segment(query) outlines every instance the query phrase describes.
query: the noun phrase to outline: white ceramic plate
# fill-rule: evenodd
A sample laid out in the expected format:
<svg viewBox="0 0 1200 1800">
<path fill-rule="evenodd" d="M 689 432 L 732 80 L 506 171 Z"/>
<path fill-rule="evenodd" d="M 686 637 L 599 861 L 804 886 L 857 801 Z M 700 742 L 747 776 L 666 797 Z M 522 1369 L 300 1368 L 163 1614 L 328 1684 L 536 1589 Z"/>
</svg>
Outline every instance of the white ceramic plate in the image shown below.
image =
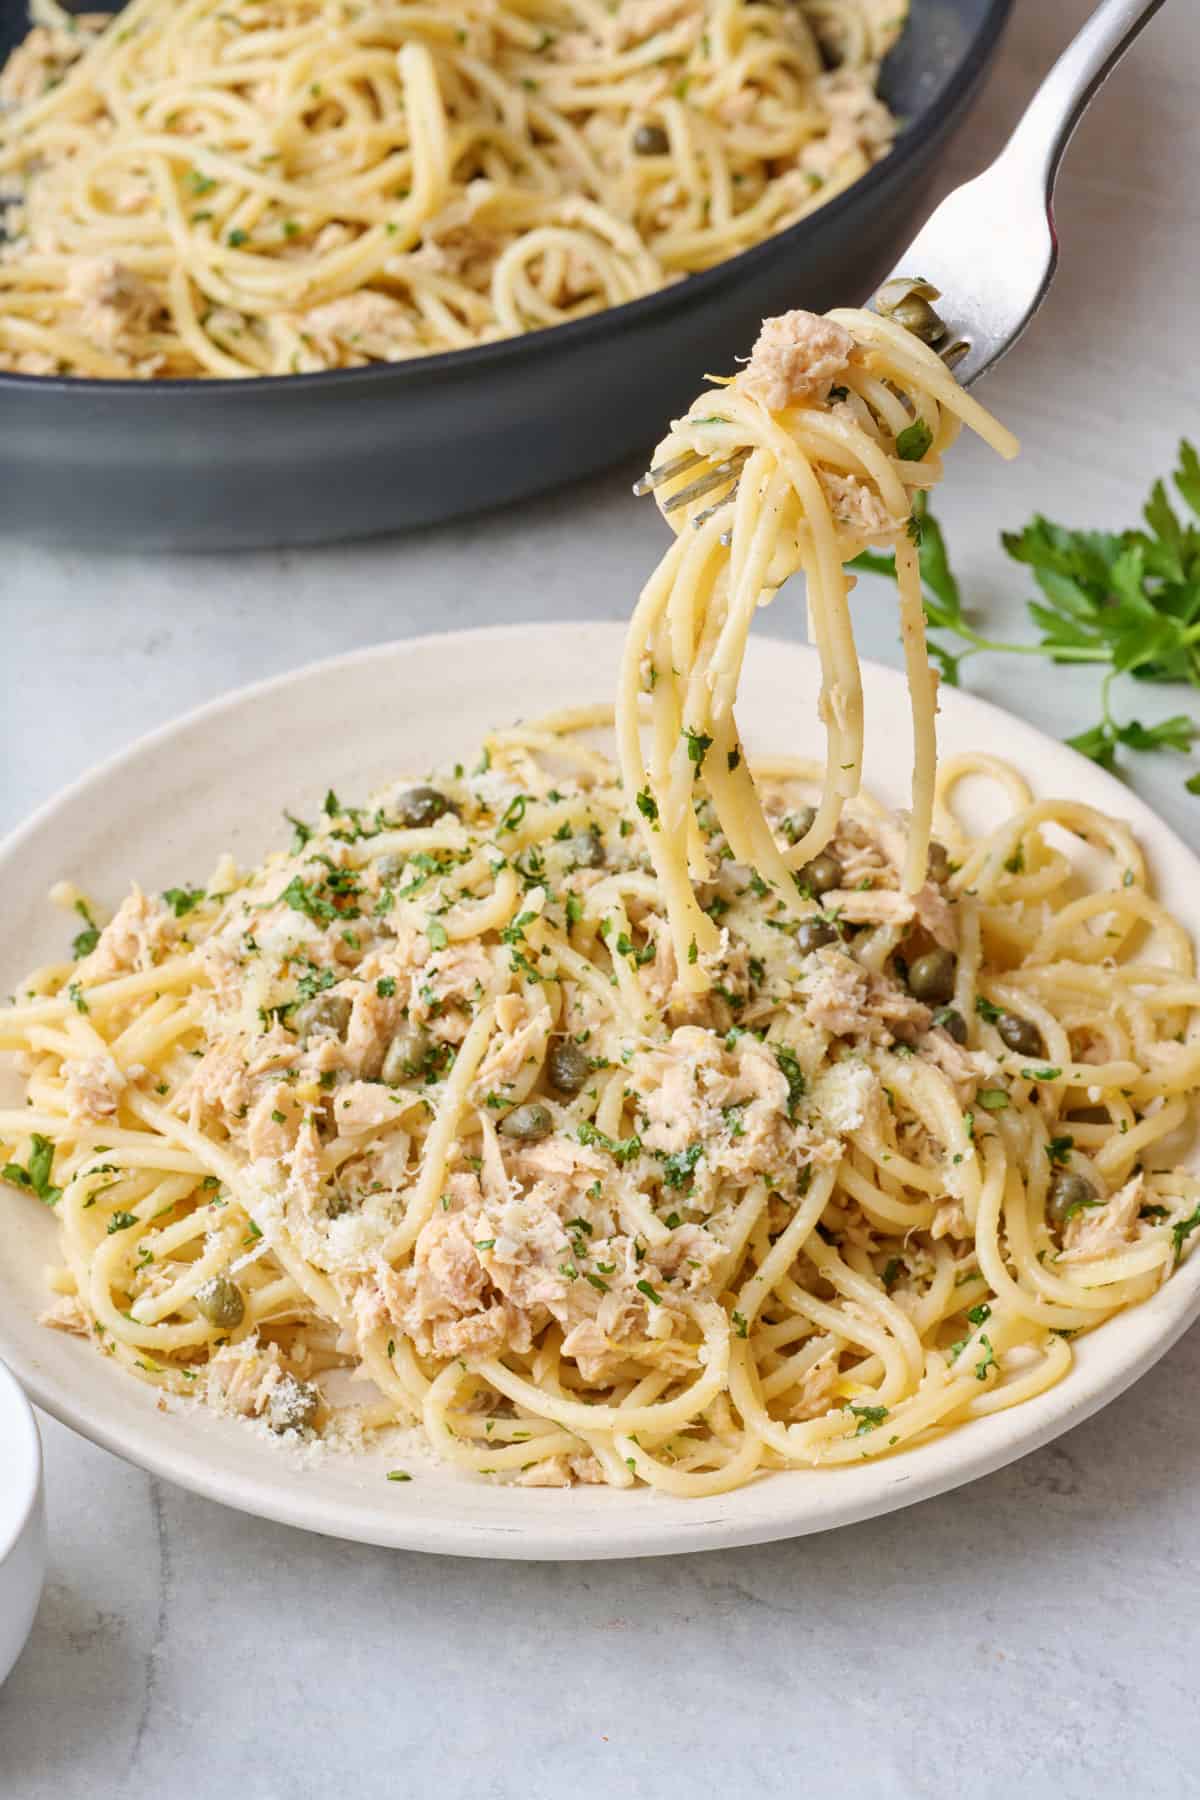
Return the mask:
<svg viewBox="0 0 1200 1800">
<path fill-rule="evenodd" d="M 504 1488 L 405 1458 L 414 1480 L 388 1484 L 383 1473 L 399 1456 L 325 1457 L 304 1465 L 242 1426 L 192 1409 L 159 1413 L 152 1389 L 123 1376 L 84 1343 L 39 1327 L 44 1265 L 54 1256 L 54 1221 L 25 1196 L 0 1185 L 0 1350 L 37 1402 L 86 1436 L 158 1475 L 243 1510 L 336 1536 L 417 1550 L 513 1558 L 598 1558 L 676 1552 L 770 1540 L 829 1528 L 895 1509 L 983 1475 L 1054 1438 L 1118 1394 L 1157 1360 L 1200 1312 L 1200 1253 L 1149 1301 L 1080 1342 L 1075 1370 L 1060 1386 L 1019 1408 L 979 1420 L 902 1456 L 838 1470 L 778 1473 L 717 1499 L 687 1501 L 587 1487 L 569 1491 Z M 205 878 L 223 848 L 247 863 L 284 841 L 280 811 L 314 812 L 329 785 L 357 800 L 386 779 L 471 755 L 487 727 L 612 694 L 624 628 L 593 624 L 506 628 L 417 639 L 358 653 L 238 692 L 145 739 L 49 804 L 0 849 L 0 992 L 8 992 L 32 964 L 61 954 L 70 928 L 42 899 L 53 880 L 68 877 L 113 904 L 135 876 L 150 890 Z M 983 747 L 1011 758 L 1043 793 L 1066 793 L 1126 817 L 1143 841 L 1161 897 L 1200 935 L 1200 866 L 1168 829 L 1112 777 L 1025 724 L 967 695 L 945 692 L 939 737 L 946 752 Z M 751 749 L 820 754 L 815 657 L 800 647 L 758 638 L 748 658 L 739 722 Z M 886 800 L 906 801 L 909 735 L 906 689 L 896 673 L 868 666 L 865 675 L 869 728 L 868 781 Z"/>
<path fill-rule="evenodd" d="M 14 1376 L 0 1363 L 0 1593 L 0 1685 L 4 1681 L 26 1642 L 42 1591 L 46 1560 L 46 1532 L 40 1440 L 33 1413 Z"/>
</svg>

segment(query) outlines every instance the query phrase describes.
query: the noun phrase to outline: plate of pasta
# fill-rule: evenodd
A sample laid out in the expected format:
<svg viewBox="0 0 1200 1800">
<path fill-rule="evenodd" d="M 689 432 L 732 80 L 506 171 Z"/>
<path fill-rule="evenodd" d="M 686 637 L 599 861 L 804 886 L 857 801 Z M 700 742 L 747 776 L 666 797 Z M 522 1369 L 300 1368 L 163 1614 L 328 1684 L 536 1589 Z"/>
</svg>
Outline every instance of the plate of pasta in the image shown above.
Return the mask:
<svg viewBox="0 0 1200 1800">
<path fill-rule="evenodd" d="M 479 1474 L 478 1468 L 511 1467 L 524 1396 L 508 1401 L 504 1446 L 469 1469 L 429 1459 L 418 1427 L 397 1427 L 376 1446 L 334 1446 L 214 1411 L 187 1396 L 183 1381 L 128 1367 L 139 1359 L 166 1367 L 167 1357 L 136 1344 L 129 1356 L 100 1356 L 86 1339 L 39 1325 L 38 1318 L 70 1297 L 47 1290 L 47 1266 L 62 1267 L 56 1218 L 37 1196 L 10 1185 L 0 1189 L 6 1248 L 0 1267 L 0 1348 L 35 1400 L 90 1437 L 157 1473 L 218 1500 L 297 1525 L 374 1542 L 460 1554 L 566 1557 L 661 1553 L 786 1536 L 871 1516 L 972 1479 L 1047 1441 L 1113 1397 L 1167 1349 L 1200 1308 L 1199 1266 L 1189 1259 L 1161 1286 L 1165 1261 L 1153 1251 L 1128 1251 L 1147 1265 L 1127 1278 L 1144 1297 L 1081 1338 L 1052 1336 L 1061 1369 L 1038 1367 L 1036 1393 L 999 1411 L 989 1369 L 953 1429 L 928 1429 L 912 1447 L 886 1446 L 889 1418 L 873 1424 L 883 1401 L 847 1390 L 839 1463 L 775 1472 L 707 1497 L 578 1483 L 567 1490 L 534 1488 Z M 343 799 L 381 789 L 399 766 L 423 777 L 432 768 L 455 768 L 465 747 L 461 719 L 497 712 L 499 695 L 519 692 L 531 715 L 561 711 L 565 699 L 593 703 L 602 670 L 615 672 L 622 646 L 617 626 L 590 625 L 508 630 L 416 641 L 357 655 L 242 694 L 170 728 L 61 799 L 9 844 L 3 862 L 7 903 L 3 950 L 6 990 L 33 961 L 60 964 L 76 926 L 44 906 L 43 893 L 66 873 L 96 898 L 117 901 L 136 867 L 148 893 L 189 893 L 223 865 L 222 854 L 257 860 L 265 843 L 285 851 L 295 832 L 281 813 L 315 823 L 328 789 Z M 1021 874 L 994 873 L 997 914 L 1038 905 L 1062 873 L 1050 837 L 1093 827 L 1120 869 L 1118 902 L 1126 918 L 1160 905 L 1196 934 L 1196 862 L 1159 822 L 1112 778 L 1024 725 L 961 693 L 947 694 L 941 721 L 946 782 L 959 780 L 960 756 L 981 773 L 960 779 L 964 795 L 977 782 L 999 807 L 1003 822 L 975 840 L 974 857 L 1004 864 L 1015 856 L 1014 822 L 1033 811 L 1039 822 L 1022 834 L 1026 866 Z M 752 644 L 744 674 L 744 712 L 758 723 L 747 750 L 796 743 L 797 702 L 817 693 L 815 658 L 798 646 L 765 640 Z M 958 1267 L 968 1243 L 951 1232 L 937 1240 L 924 1231 L 921 1252 L 910 1259 L 941 1283 L 949 1278 L 956 1336 L 972 1336 L 970 1380 L 990 1355 L 1011 1360 L 1015 1354 L 989 1325 L 973 1326 L 969 1314 L 987 1306 L 988 1278 Z M 574 1218 L 586 1217 L 593 1230 L 564 1231 L 561 1261 L 581 1272 L 568 1286 L 608 1300 L 585 1276 L 612 1283 L 613 1247 L 597 1244 L 599 1219 L 586 1188 L 639 1165 L 615 1162 L 631 1134 L 618 1124 L 580 1149 L 588 1175 Z M 1028 1119 L 1046 1136 L 1027 1172 L 1031 1178 L 1053 1174 L 1051 1155 L 1093 1156 L 1095 1124 L 1062 1129 L 1040 1120 L 1048 1083 L 1037 1082 L 1038 1105 L 1025 1101 L 992 1113 L 1009 1081 L 987 1078 L 974 1109 L 977 1142 L 1012 1118 Z M 867 779 L 881 802 L 902 802 L 887 754 L 888 735 L 903 729 L 906 693 L 898 674 L 867 666 L 864 692 L 877 731 L 867 758 Z M 701 1170 L 688 1141 L 653 1162 L 677 1183 L 663 1187 L 662 1216 L 696 1220 Z M 1092 962 L 1093 993 L 1066 988 L 1039 1000 L 1038 1019 L 1087 1013 L 1092 1027 L 1107 1032 L 1112 988 Z M 103 1191 L 81 1217 L 96 1220 L 95 1241 L 104 1251 L 129 1243 L 134 1263 L 158 1249 L 134 1249 L 140 1226 L 127 1239 L 122 1216 L 140 1210 L 141 1201 L 110 1204 L 129 1188 Z M 739 1107 L 747 1137 L 754 1134 L 753 1064 L 745 1072 L 724 1053 L 723 1134 L 733 1148 Z M 773 1321 L 780 1369 L 783 1348 L 810 1351 L 802 1377 L 817 1402 L 811 1354 L 830 1333 L 805 1331 L 789 1306 Z M 232 1263 L 256 1249 L 252 1216 L 227 1202 L 212 1214 L 221 1246 L 234 1237 Z M 1018 774 L 996 774 L 977 747 L 999 743 L 1013 766 L 1037 773 L 1039 793 L 1070 793 L 1059 805 L 1031 797 Z M 891 1257 L 904 1254 L 896 1220 L 884 1236 L 894 1251 L 847 1248 L 851 1272 L 867 1258 L 888 1281 Z M 986 985 L 994 1005 L 1028 1008 L 1034 983 L 1008 975 Z M 1138 1206 L 1169 1206 L 1180 1221 L 1195 1210 L 1196 1176 L 1182 1195 L 1158 1192 L 1163 1176 L 1148 1175 L 1155 1196 Z M 156 1179 L 178 1185 L 197 1178 L 196 1160 L 186 1150 L 172 1159 L 158 1149 Z M 500 732 L 491 772 L 461 778 L 500 799 L 501 758 L 515 755 L 512 737 Z M 234 1276 L 253 1298 L 284 1278 L 261 1257 Z M 496 1133 L 503 1157 L 533 1162 L 545 1146 Z M 1132 1160 L 1152 1136 L 1130 1100 L 1125 1137 Z M 117 1180 L 111 1148 L 93 1150 L 91 1186 Z M 892 1047 L 885 1055 L 893 1094 L 914 1067 Z M 853 1161 L 878 1170 L 888 1151 L 861 1139 Z M 440 697 L 448 653 L 456 669 L 456 706 L 448 711 Z M 197 1176 L 205 1202 L 225 1197 L 208 1168 Z M 985 1018 L 977 1014 L 970 1027 L 991 1041 L 996 1063 L 1006 1059 Z M 4 1091 L 6 1140 L 23 1121 L 11 1118 L 18 1085 Z M 667 1297 L 656 1246 L 653 1275 L 634 1276 Z M 322 744 L 320 774 L 296 781 L 311 763 L 314 734 Z M 199 907 L 178 920 L 181 935 L 193 936 L 203 916 Z M 471 1253 L 494 1258 L 496 1247 L 476 1252 L 485 1228 L 472 1225 Z M 98 1125 L 89 1145 L 113 1145 L 116 1132 Z M 630 919 L 634 959 L 649 939 Z M 855 1116 L 855 1092 L 827 1099 Z M 35 1172 L 44 1187 L 62 1179 L 53 1167 Z M 147 1085 L 147 1108 L 170 1103 L 154 1094 L 157 1079 Z M 577 1072 L 570 1061 L 558 1072 L 569 1088 Z M 140 1053 L 161 1068 L 166 1050 Z M 28 1141 L 13 1153 L 28 1168 Z M 851 1294 L 836 1303 L 851 1310 L 860 1302 Z M 862 1457 L 876 1441 L 887 1455 Z M 603 1053 L 590 1039 L 588 1062 Z M 1047 1315 L 1062 1302 L 1046 1297 Z M 485 1234 L 501 1237 L 499 1220 Z"/>
<path fill-rule="evenodd" d="M 768 322 L 741 372 L 710 384 L 660 446 L 646 480 L 675 534 L 629 624 L 514 627 L 419 639 L 357 653 L 234 694 L 154 734 L 50 804 L 0 850 L 3 892 L 0 1143 L 0 1350 L 38 1401 L 99 1442 L 201 1493 L 282 1521 L 370 1542 L 484 1556 L 606 1557 L 766 1540 L 855 1521 L 966 1482 L 1049 1440 L 1115 1396 L 1166 1350 L 1200 1310 L 1197 1094 L 1200 1084 L 1197 861 L 1107 772 L 969 694 L 938 694 L 925 650 L 916 551 L 924 499 L 964 423 L 1007 456 L 1016 443 L 887 310 L 789 315 Z M 859 665 L 851 629 L 849 564 L 866 543 L 894 551 L 905 673 Z M 802 572 L 814 647 L 750 636 L 754 614 Z"/>
</svg>

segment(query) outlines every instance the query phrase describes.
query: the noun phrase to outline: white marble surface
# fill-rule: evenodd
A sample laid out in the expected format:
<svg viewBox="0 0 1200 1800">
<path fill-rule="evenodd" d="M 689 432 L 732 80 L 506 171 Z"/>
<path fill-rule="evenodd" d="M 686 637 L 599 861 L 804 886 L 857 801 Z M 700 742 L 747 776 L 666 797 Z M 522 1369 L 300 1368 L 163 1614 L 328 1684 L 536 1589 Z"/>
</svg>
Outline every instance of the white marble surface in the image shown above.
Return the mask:
<svg viewBox="0 0 1200 1800">
<path fill-rule="evenodd" d="M 798 1544 L 620 1566 L 505 1566 L 419 1559 L 321 1540 L 243 1517 L 155 1482 L 45 1420 L 51 1531 L 50 1583 L 29 1647 L 0 1696 L 0 1794 L 7 1800 L 136 1800 L 169 1792 L 266 1800 L 435 1794 L 489 1800 L 557 1794 L 663 1796 L 690 1779 L 733 1794 L 878 1796 L 1185 1797 L 1200 1791 L 1194 1696 L 1200 1449 L 1192 1399 L 1200 1380 L 1200 1340 L 1191 1339 L 1105 1413 L 1019 1466 L 911 1512 Z M 663 539 L 651 509 L 633 505 L 625 470 L 520 510 L 399 541 L 292 554 L 149 560 L 48 552 L 5 540 L 0 619 L 0 828 L 139 732 L 236 683 L 384 637 L 493 620 L 622 615 Z M 1027 439 L 1022 464 L 1001 470 L 967 447 L 941 510 L 973 602 L 993 624 L 1019 627 L 1026 584 L 995 547 L 995 531 L 1041 508 L 1072 523 L 1132 523 L 1150 475 L 1167 469 L 1179 433 L 1198 430 L 1196 370 L 1166 358 L 1197 314 L 1200 126 L 1194 97 L 1200 26 L 1192 0 L 1173 0 L 1097 104 L 1075 143 L 1060 199 L 1064 269 L 1045 314 L 985 396 Z M 983 112 L 952 160 L 959 175 L 981 160 L 1088 0 L 1022 1 Z M 981 659 L 971 684 L 1058 733 L 1094 722 L 1094 677 Z M 1163 756 L 1130 772 L 1138 788 L 1198 847 L 1200 804 L 1182 791 L 1183 763 Z M 859 627 L 868 653 L 896 661 L 893 621 L 862 606 Z M 1194 703 L 1196 695 L 1149 689 L 1120 700 L 1145 719 Z M 771 627 L 799 629 L 785 601 Z"/>
</svg>

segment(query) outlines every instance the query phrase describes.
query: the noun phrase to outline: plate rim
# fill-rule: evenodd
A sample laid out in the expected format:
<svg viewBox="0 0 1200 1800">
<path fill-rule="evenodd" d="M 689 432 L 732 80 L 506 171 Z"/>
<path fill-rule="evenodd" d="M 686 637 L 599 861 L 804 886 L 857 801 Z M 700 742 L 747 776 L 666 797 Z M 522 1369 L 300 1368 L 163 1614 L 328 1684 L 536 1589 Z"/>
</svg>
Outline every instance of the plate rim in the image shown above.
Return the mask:
<svg viewBox="0 0 1200 1800">
<path fill-rule="evenodd" d="M 655 1493 L 622 1494 L 605 1533 L 573 1537 L 570 1500 L 556 1491 L 525 1491 L 533 1517 L 518 1524 L 441 1517 L 437 1511 L 388 1513 L 368 1501 L 345 1517 L 317 1490 L 309 1490 L 282 1456 L 277 1480 L 248 1472 L 236 1479 L 205 1456 L 202 1438 L 179 1447 L 166 1432 L 157 1443 L 149 1414 L 140 1435 L 91 1412 L 7 1335 L 5 1313 L 0 1310 L 0 1354 L 33 1402 L 66 1426 L 148 1474 L 258 1517 L 340 1539 L 414 1551 L 519 1560 L 600 1560 L 681 1553 L 783 1540 L 860 1522 L 971 1483 L 1040 1448 L 1114 1401 L 1167 1353 L 1200 1314 L 1200 1251 L 1164 1286 L 1122 1318 L 1142 1325 L 1134 1351 L 1111 1368 L 1112 1351 L 1094 1367 L 1078 1363 L 1067 1381 L 1011 1410 L 972 1423 L 989 1431 L 949 1433 L 927 1448 L 951 1454 L 919 1459 L 919 1451 L 872 1465 L 880 1477 L 874 1487 L 806 1514 L 800 1506 L 745 1516 L 711 1516 L 731 1495 L 688 1501 L 685 1521 L 667 1517 Z M 48 797 L 0 840 L 0 883 L 14 856 L 67 806 L 102 790 L 114 777 L 186 732 L 306 681 L 336 679 L 348 671 L 387 659 L 521 640 L 555 640 L 568 667 L 588 668 L 582 647 L 606 638 L 617 649 L 627 628 L 623 620 L 510 623 L 401 637 L 314 660 L 224 692 L 147 731 Z M 943 705 L 965 708 L 994 730 L 1014 727 L 1088 773 L 1089 783 L 1107 790 L 1136 833 L 1150 827 L 1156 850 L 1200 877 L 1200 858 L 1148 804 L 1113 776 L 1028 721 L 988 700 L 956 689 L 943 696 Z M 815 661 L 815 651 L 798 640 L 755 634 L 753 656 Z M 848 1470 L 775 1472 L 733 1495 L 792 1482 L 834 1479 Z M 864 678 L 894 689 L 905 684 L 901 671 L 864 658 Z"/>
</svg>

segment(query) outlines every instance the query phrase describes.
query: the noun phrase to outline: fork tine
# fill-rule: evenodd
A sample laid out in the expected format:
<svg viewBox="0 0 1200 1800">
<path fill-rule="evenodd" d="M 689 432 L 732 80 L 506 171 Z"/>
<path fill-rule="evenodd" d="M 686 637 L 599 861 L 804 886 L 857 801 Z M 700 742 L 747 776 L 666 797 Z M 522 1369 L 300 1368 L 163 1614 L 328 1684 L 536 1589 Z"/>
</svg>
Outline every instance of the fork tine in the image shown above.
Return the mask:
<svg viewBox="0 0 1200 1800">
<path fill-rule="evenodd" d="M 693 528 L 698 529 L 718 512 L 732 503 L 736 496 L 737 490 L 736 481 L 733 489 L 715 502 L 694 515 L 691 521 Z"/>
<path fill-rule="evenodd" d="M 736 480 L 749 455 L 750 450 L 746 449 L 723 461 L 701 477 L 676 492 L 667 500 L 663 508 L 664 513 L 670 513 L 723 485 Z"/>
<path fill-rule="evenodd" d="M 633 493 L 639 497 L 649 493 L 666 481 L 701 463 L 704 459 L 699 453 L 689 450 L 651 469 L 633 485 Z"/>
</svg>

